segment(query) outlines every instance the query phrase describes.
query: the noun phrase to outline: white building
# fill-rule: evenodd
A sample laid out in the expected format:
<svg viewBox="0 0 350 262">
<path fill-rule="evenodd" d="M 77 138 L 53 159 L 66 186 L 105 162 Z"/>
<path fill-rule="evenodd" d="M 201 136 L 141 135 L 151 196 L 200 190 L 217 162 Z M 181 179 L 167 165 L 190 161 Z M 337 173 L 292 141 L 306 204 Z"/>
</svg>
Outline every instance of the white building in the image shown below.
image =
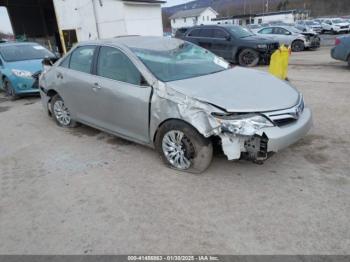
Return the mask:
<svg viewBox="0 0 350 262">
<path fill-rule="evenodd" d="M 232 24 L 244 26 L 251 24 L 273 23 L 274 22 L 294 23 L 295 21 L 300 20 L 307 19 L 309 16 L 309 11 L 305 10 L 289 10 L 287 11 L 282 11 L 265 13 L 251 14 L 237 15 L 229 17 L 217 18 L 212 20 L 217 24 Z"/>
<path fill-rule="evenodd" d="M 174 31 L 179 28 L 186 27 L 190 27 L 198 25 L 212 24 L 212 19 L 216 18 L 218 14 L 215 10 L 210 7 L 205 7 L 207 8 L 202 8 L 192 9 L 180 11 L 170 16 L 172 30 Z"/>
<path fill-rule="evenodd" d="M 64 52 L 71 48 L 74 43 L 81 41 L 109 38 L 124 35 L 155 35 L 159 36 L 163 34 L 161 7 L 163 0 L 24 0 L 0 0 L 0 6 L 5 6 L 8 11 L 15 36 L 23 36 L 28 40 L 38 42 L 60 52 Z"/>
<path fill-rule="evenodd" d="M 161 4 L 164 1 L 140 0 L 141 1 L 130 0 L 53 0 L 56 12 L 58 26 L 63 32 L 67 30 L 74 30 L 78 41 L 83 41 L 93 39 L 101 39 L 114 37 L 122 35 L 154 35 L 159 36 L 163 34 L 162 18 L 161 13 Z"/>
</svg>

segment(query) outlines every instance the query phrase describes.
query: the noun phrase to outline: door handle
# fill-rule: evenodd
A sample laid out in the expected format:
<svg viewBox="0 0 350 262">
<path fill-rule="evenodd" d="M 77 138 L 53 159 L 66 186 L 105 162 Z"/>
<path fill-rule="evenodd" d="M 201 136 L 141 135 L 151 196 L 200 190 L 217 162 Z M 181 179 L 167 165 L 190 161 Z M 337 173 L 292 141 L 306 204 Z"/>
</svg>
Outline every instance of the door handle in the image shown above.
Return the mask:
<svg viewBox="0 0 350 262">
<path fill-rule="evenodd" d="M 93 85 L 93 89 L 97 90 L 95 89 L 101 89 L 101 85 L 100 87 L 99 83 L 95 82 Z"/>
</svg>

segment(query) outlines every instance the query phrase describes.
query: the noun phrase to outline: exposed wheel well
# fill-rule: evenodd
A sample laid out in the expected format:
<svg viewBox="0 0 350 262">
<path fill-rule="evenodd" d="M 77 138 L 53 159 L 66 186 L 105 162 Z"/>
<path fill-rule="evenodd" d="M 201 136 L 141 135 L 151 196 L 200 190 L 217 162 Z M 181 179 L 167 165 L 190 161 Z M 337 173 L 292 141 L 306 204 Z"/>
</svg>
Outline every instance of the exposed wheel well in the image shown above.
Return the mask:
<svg viewBox="0 0 350 262">
<path fill-rule="evenodd" d="M 157 128 L 153 136 L 153 142 L 154 144 L 159 130 L 164 124 L 170 121 L 181 121 L 189 125 L 195 129 L 199 133 L 197 129 L 198 128 L 196 128 L 192 125 L 186 121 L 182 120 L 184 119 L 172 118 L 168 118 L 170 119 L 167 119 L 160 123 Z"/>
<path fill-rule="evenodd" d="M 47 96 L 51 98 L 55 95 L 58 94 L 56 91 L 51 89 L 52 90 L 48 90 L 47 95 Z"/>
<path fill-rule="evenodd" d="M 48 109 L 48 115 L 51 116 L 52 116 L 51 107 L 50 105 L 51 103 L 52 98 L 57 94 L 58 94 L 58 92 L 52 89 L 50 90 L 48 90 L 46 94 L 49 98 L 47 107 Z"/>
</svg>

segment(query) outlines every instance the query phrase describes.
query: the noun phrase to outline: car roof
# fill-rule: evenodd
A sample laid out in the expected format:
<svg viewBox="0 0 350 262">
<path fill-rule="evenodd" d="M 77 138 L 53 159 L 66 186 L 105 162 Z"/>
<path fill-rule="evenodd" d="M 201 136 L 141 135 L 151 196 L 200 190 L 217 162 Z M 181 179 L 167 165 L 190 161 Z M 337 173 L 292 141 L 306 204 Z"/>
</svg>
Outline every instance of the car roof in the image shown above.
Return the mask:
<svg viewBox="0 0 350 262">
<path fill-rule="evenodd" d="M 91 45 L 106 45 L 118 47 L 124 47 L 129 48 L 154 50 L 163 51 L 169 50 L 173 49 L 180 44 L 184 43 L 184 41 L 176 38 L 172 38 L 160 36 L 124 36 L 122 37 L 117 37 L 108 39 L 83 42 L 79 42 L 78 46 Z"/>
<path fill-rule="evenodd" d="M 40 45 L 40 44 L 33 42 L 3 42 L 5 43 L 0 43 L 0 46 L 7 46 L 22 45 Z"/>
</svg>

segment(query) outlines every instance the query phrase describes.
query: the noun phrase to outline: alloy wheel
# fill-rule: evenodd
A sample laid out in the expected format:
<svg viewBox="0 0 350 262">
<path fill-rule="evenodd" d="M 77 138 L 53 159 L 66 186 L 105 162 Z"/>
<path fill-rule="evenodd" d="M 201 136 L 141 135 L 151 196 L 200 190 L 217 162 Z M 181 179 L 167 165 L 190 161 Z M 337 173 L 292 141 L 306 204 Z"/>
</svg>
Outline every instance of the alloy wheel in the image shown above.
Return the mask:
<svg viewBox="0 0 350 262">
<path fill-rule="evenodd" d="M 69 111 L 67 107 L 65 106 L 63 101 L 62 100 L 58 100 L 54 103 L 53 108 L 53 110 L 56 118 L 59 123 L 64 126 L 68 126 L 71 122 L 71 119 Z"/>
<path fill-rule="evenodd" d="M 162 149 L 165 156 L 171 165 L 178 169 L 182 169 L 183 170 L 188 169 L 191 165 L 191 160 L 193 156 L 194 152 L 194 148 L 191 142 L 186 138 L 185 134 L 181 131 L 175 130 L 171 130 L 164 135 L 162 142 Z"/>
</svg>

